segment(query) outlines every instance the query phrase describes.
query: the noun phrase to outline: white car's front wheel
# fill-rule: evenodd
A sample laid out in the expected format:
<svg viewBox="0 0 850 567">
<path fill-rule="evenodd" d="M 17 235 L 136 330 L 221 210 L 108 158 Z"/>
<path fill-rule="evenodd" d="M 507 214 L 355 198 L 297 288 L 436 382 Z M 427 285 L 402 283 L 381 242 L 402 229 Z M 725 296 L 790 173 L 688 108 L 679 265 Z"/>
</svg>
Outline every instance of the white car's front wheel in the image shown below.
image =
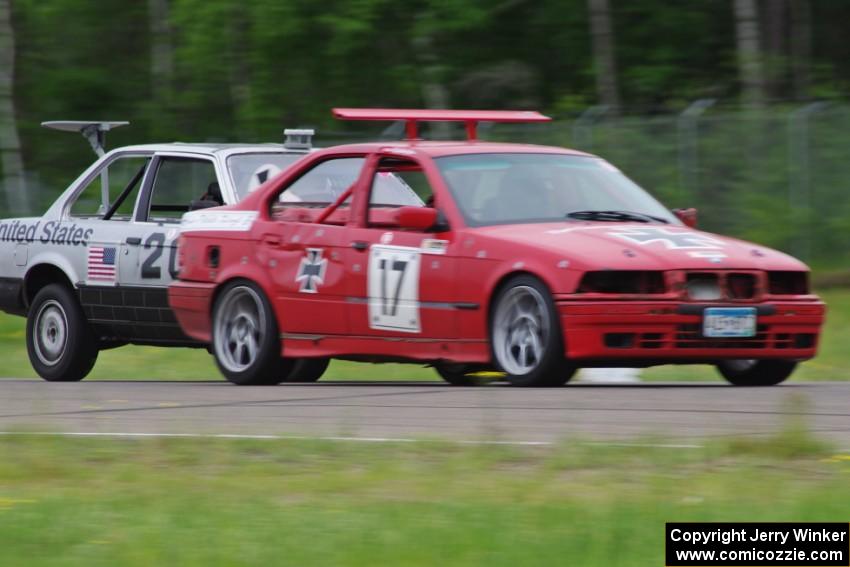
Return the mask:
<svg viewBox="0 0 850 567">
<path fill-rule="evenodd" d="M 493 358 L 511 384 L 519 386 L 559 386 L 565 384 L 577 369 L 565 359 L 564 346 L 559 318 L 549 292 L 544 284 L 532 276 L 523 275 L 512 278 L 500 290 L 493 304 L 490 320 L 490 337 Z"/>
</svg>

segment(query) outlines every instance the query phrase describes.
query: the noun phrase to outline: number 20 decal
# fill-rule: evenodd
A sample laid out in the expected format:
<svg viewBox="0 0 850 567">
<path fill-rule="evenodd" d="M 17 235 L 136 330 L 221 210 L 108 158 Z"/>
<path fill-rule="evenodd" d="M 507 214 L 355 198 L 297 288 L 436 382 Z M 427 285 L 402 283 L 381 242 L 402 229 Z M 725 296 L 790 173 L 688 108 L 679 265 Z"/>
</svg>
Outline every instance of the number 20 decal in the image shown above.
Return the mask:
<svg viewBox="0 0 850 567">
<path fill-rule="evenodd" d="M 370 248 L 368 272 L 368 306 L 370 328 L 419 333 L 420 327 L 418 296 L 419 286 L 420 251 L 416 248 L 376 245 Z"/>
<path fill-rule="evenodd" d="M 156 264 L 162 256 L 164 251 L 166 238 L 164 233 L 153 233 L 148 236 L 144 243 L 144 250 L 154 249 L 142 263 L 141 270 L 141 279 L 161 279 L 162 275 L 160 266 Z M 177 276 L 177 261 L 176 246 L 171 245 L 167 246 L 169 251 L 168 268 L 169 275 L 174 280 Z"/>
</svg>

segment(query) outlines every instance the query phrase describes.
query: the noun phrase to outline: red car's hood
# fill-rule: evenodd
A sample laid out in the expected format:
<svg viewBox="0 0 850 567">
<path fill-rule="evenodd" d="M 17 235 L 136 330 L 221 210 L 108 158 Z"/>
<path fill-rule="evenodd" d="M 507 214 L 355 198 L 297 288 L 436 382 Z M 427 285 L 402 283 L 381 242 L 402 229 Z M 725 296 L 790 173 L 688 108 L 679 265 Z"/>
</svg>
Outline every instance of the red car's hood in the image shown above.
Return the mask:
<svg viewBox="0 0 850 567">
<path fill-rule="evenodd" d="M 568 261 L 573 269 L 658 270 L 681 269 L 733 269 L 808 270 L 805 265 L 792 257 L 766 247 L 685 227 L 640 223 L 561 222 L 557 223 L 503 225 L 471 229 L 479 245 L 491 243 L 494 249 L 488 251 L 488 256 L 508 260 L 533 254 L 535 249 Z"/>
</svg>

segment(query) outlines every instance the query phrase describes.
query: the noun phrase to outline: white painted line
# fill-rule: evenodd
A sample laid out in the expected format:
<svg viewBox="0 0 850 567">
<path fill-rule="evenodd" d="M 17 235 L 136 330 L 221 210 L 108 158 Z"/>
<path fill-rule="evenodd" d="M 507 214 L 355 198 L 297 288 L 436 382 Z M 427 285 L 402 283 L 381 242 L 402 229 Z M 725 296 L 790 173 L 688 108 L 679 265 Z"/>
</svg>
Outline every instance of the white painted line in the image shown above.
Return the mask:
<svg viewBox="0 0 850 567">
<path fill-rule="evenodd" d="M 632 384 L 641 382 L 640 374 L 642 369 L 636 368 L 582 368 L 575 380 L 580 383 L 601 384 Z"/>
<path fill-rule="evenodd" d="M 322 436 L 308 436 L 261 434 L 223 434 L 128 432 L 76 432 L 0 431 L 0 436 L 49 436 L 72 437 L 133 438 L 188 438 L 262 440 L 290 440 L 374 443 L 445 443 L 467 445 L 540 446 L 552 446 L 557 443 L 549 441 L 519 440 L 473 440 L 427 439 L 382 437 Z M 703 445 L 696 444 L 605 442 L 580 442 L 585 446 L 653 448 L 674 449 L 703 449 Z"/>
<path fill-rule="evenodd" d="M 630 447 L 647 448 L 659 448 L 682 449 L 698 449 L 703 448 L 703 445 L 695 444 L 669 444 L 639 443 L 617 442 L 588 442 L 582 444 L 590 446 Z"/>
<path fill-rule="evenodd" d="M 318 436 L 304 436 L 261 434 L 211 434 L 189 433 L 156 433 L 134 432 L 76 432 L 0 431 L 0 436 L 45 436 L 78 437 L 131 438 L 197 438 L 220 439 L 265 440 L 309 440 L 374 443 L 410 443 L 433 442 L 472 445 L 542 446 L 549 446 L 555 443 L 544 441 L 475 440 L 449 440 L 379 437 Z"/>
</svg>

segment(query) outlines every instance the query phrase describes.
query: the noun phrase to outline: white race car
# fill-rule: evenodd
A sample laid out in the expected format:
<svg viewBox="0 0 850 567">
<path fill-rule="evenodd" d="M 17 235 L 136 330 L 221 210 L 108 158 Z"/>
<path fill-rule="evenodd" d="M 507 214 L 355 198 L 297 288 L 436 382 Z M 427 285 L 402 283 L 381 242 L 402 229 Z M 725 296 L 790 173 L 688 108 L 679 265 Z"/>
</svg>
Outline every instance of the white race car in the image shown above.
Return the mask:
<svg viewBox="0 0 850 567">
<path fill-rule="evenodd" d="M 104 133 L 127 122 L 61 122 L 42 123 L 49 128 L 83 133 L 99 157 L 62 194 L 41 218 L 0 219 L 0 310 L 27 317 L 26 340 L 30 361 L 39 375 L 50 381 L 75 381 L 84 378 L 93 367 L 99 351 L 130 343 L 169 346 L 202 346 L 182 333 L 167 302 L 167 287 L 177 273 L 176 241 L 182 215 L 188 211 L 234 203 L 311 151 L 312 130 L 287 130 L 285 144 L 202 144 L 174 143 L 127 146 L 104 152 Z"/>
</svg>

